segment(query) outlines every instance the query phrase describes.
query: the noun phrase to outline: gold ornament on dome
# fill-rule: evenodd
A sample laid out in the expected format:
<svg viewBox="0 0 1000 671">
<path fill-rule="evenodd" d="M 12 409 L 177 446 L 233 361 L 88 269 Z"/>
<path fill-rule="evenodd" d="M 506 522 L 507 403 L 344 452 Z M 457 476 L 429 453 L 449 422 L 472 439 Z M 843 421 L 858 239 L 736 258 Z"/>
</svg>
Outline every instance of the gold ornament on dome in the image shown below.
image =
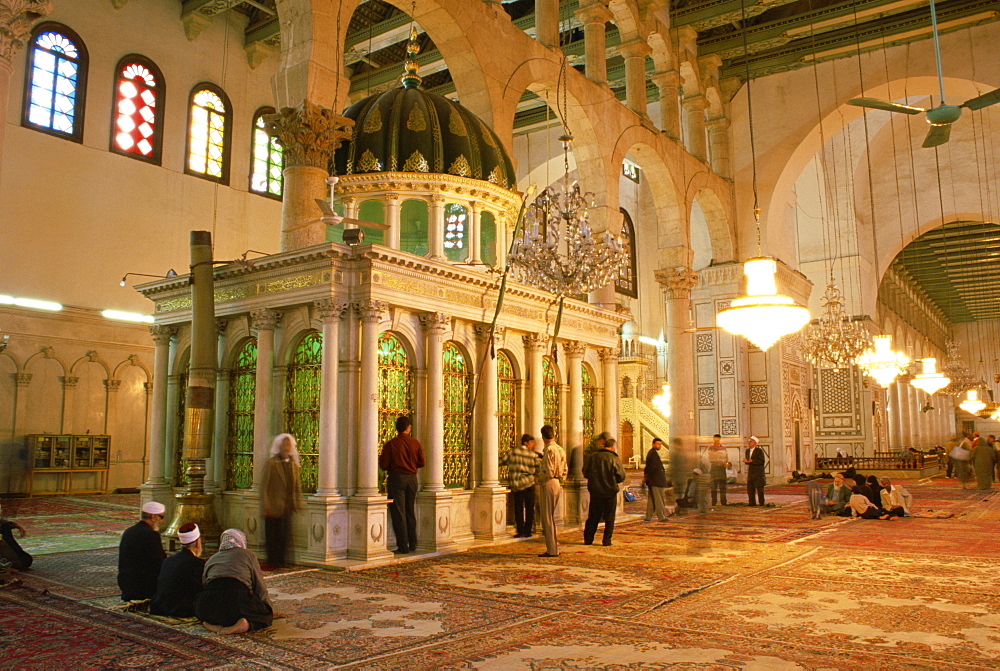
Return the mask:
<svg viewBox="0 0 1000 671">
<path fill-rule="evenodd" d="M 376 108 L 375 110 L 370 111 L 364 123 L 363 130 L 366 133 L 374 133 L 379 131 L 383 128 L 382 121 L 382 115 L 380 110 Z"/>
<path fill-rule="evenodd" d="M 402 169 L 403 172 L 429 172 L 429 165 L 427 161 L 418 150 L 415 150 L 405 162 Z"/>
<path fill-rule="evenodd" d="M 496 165 L 488 176 L 488 181 L 508 189 L 508 184 L 506 179 L 503 175 L 499 165 Z"/>
<path fill-rule="evenodd" d="M 454 135 L 460 137 L 468 137 L 468 132 L 466 126 L 460 115 L 454 110 L 450 113 L 449 120 L 449 131 Z"/>
<path fill-rule="evenodd" d="M 425 131 L 427 128 L 427 123 L 424 115 L 421 109 L 415 105 L 416 106 L 412 107 L 407 119 L 406 126 L 410 131 L 419 132 Z"/>
<path fill-rule="evenodd" d="M 357 165 L 358 170 L 362 172 L 379 172 L 382 170 L 380 161 L 375 156 L 370 149 L 366 149 Z"/>
<path fill-rule="evenodd" d="M 493 137 L 492 132 L 485 124 L 482 120 L 478 120 L 483 138 L 484 142 L 489 146 L 495 150 L 499 150 Z"/>
<path fill-rule="evenodd" d="M 451 174 L 466 177 L 470 176 L 471 170 L 470 166 L 464 155 L 459 155 L 452 164 L 448 171 Z"/>
</svg>

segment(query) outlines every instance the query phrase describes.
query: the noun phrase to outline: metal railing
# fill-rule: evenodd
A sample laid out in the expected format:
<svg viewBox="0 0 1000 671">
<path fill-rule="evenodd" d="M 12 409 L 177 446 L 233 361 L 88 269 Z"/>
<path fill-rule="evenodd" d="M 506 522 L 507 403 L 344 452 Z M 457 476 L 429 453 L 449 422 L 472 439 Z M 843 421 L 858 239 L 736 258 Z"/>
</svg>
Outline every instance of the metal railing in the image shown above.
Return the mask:
<svg viewBox="0 0 1000 671">
<path fill-rule="evenodd" d="M 923 454 L 910 457 L 894 456 L 816 458 L 816 471 L 833 471 L 844 470 L 852 466 L 859 471 L 876 470 L 915 470 L 937 465 L 943 467 L 945 463 L 943 455 L 927 454 Z"/>
</svg>

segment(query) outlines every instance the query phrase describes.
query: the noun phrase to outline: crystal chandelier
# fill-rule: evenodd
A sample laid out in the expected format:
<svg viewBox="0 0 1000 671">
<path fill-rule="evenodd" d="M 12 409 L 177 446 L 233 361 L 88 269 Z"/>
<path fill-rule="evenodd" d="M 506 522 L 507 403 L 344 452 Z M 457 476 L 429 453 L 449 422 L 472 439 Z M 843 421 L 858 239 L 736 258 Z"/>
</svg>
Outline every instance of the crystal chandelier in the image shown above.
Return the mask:
<svg viewBox="0 0 1000 671">
<path fill-rule="evenodd" d="M 971 388 L 980 386 L 980 382 L 973 372 L 966 366 L 962 360 L 957 341 L 950 338 L 946 343 L 947 363 L 942 366 L 942 371 L 950 380 L 950 382 L 941 392 L 953 396 L 960 396 Z"/>
<path fill-rule="evenodd" d="M 891 335 L 878 335 L 873 337 L 873 348 L 862 353 L 857 359 L 857 363 L 864 373 L 874 379 L 881 387 L 885 388 L 899 375 L 907 368 L 910 363 L 909 357 L 905 353 L 892 351 L 891 347 L 892 339 Z"/>
<path fill-rule="evenodd" d="M 816 366 L 829 365 L 836 367 L 845 367 L 856 363 L 860 355 L 871 347 L 871 342 L 859 324 L 853 321 L 844 308 L 845 304 L 842 293 L 835 284 L 829 283 L 821 300 L 823 307 L 823 313 L 819 320 L 808 330 L 803 347 L 805 358 Z"/>
<path fill-rule="evenodd" d="M 968 389 L 966 399 L 959 404 L 962 409 L 972 414 L 976 414 L 981 410 L 986 407 L 986 404 L 978 398 L 978 389 Z"/>
<path fill-rule="evenodd" d="M 936 358 L 932 357 L 922 359 L 923 367 L 923 372 L 914 376 L 911 382 L 912 385 L 932 395 L 949 384 L 950 379 L 936 370 Z"/>
<path fill-rule="evenodd" d="M 772 258 L 754 257 L 744 263 L 744 272 L 747 277 L 747 295 L 732 301 L 731 305 L 718 313 L 716 319 L 718 326 L 733 334 L 745 337 L 762 350 L 766 350 L 783 336 L 798 331 L 809 322 L 808 309 L 799 305 L 790 297 L 777 293 L 775 282 L 776 263 Z"/>
</svg>

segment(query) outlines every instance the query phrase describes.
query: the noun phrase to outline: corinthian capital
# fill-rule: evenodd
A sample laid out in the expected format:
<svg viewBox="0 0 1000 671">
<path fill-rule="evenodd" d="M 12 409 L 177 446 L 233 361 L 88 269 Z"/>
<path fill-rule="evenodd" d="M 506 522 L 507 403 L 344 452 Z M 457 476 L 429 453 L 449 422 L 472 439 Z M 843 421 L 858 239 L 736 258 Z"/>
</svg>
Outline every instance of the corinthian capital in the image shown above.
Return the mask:
<svg viewBox="0 0 1000 671">
<path fill-rule="evenodd" d="M 475 324 L 473 327 L 476 339 L 479 343 L 488 343 L 489 341 L 491 326 L 490 324 Z M 493 334 L 495 340 L 502 340 L 504 336 L 505 327 L 497 325 Z"/>
<path fill-rule="evenodd" d="M 335 321 L 339 320 L 345 311 L 350 307 L 349 303 L 335 301 L 332 299 L 328 298 L 314 301 L 317 316 L 324 322 L 329 321 Z"/>
<path fill-rule="evenodd" d="M 352 307 L 363 323 L 379 323 L 385 314 L 388 307 L 387 303 L 383 301 L 371 300 L 367 300 L 353 303 Z"/>
<path fill-rule="evenodd" d="M 0 0 L 0 61 L 10 64 L 17 49 L 22 47 L 29 36 L 33 25 L 52 11 L 52 0 Z"/>
<path fill-rule="evenodd" d="M 542 334 L 536 333 L 530 333 L 522 336 L 523 343 L 525 351 L 532 352 L 543 352 L 547 351 L 549 343 L 549 339 Z"/>
<path fill-rule="evenodd" d="M 436 312 L 434 313 L 424 313 L 419 315 L 419 320 L 426 331 L 431 334 L 443 334 L 447 329 L 451 322 L 451 316 L 444 313 Z"/>
<path fill-rule="evenodd" d="M 653 271 L 659 284 L 664 290 L 667 299 L 686 299 L 690 297 L 690 292 L 697 284 L 699 277 L 698 273 L 687 268 L 681 267 L 677 267 Z"/>
<path fill-rule="evenodd" d="M 282 313 L 266 308 L 261 309 L 254 309 L 250 311 L 251 318 L 253 323 L 253 328 L 259 331 L 264 330 L 273 330 L 282 317 Z"/>
<path fill-rule="evenodd" d="M 155 324 L 148 327 L 155 344 L 164 344 L 169 343 L 170 339 L 177 333 L 176 327 L 165 325 L 155 325 Z"/>
<path fill-rule="evenodd" d="M 275 114 L 265 116 L 266 132 L 284 148 L 284 166 L 307 166 L 327 169 L 332 154 L 344 140 L 350 139 L 354 120 L 339 115 L 333 110 L 315 105 L 306 100 L 296 107 L 285 107 Z"/>
<path fill-rule="evenodd" d="M 563 349 L 566 355 L 567 359 L 582 359 L 585 353 L 587 348 L 585 343 L 578 341 L 570 341 L 562 344 Z"/>
</svg>

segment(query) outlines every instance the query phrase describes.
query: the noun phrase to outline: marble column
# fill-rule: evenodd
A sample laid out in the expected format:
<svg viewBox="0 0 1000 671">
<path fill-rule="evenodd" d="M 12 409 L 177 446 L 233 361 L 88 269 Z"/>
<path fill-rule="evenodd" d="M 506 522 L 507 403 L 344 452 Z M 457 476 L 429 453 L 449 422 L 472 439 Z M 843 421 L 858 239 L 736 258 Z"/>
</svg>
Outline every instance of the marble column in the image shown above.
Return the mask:
<svg viewBox="0 0 1000 671">
<path fill-rule="evenodd" d="M 62 379 L 63 399 L 62 406 L 61 433 L 73 433 L 76 428 L 74 425 L 74 415 L 76 388 L 79 381 L 79 376 L 64 376 Z"/>
<path fill-rule="evenodd" d="M 730 120 L 725 117 L 715 117 L 707 121 L 708 142 L 711 150 L 710 163 L 714 172 L 718 175 L 728 179 L 732 179 L 730 152 Z"/>
<path fill-rule="evenodd" d="M 14 373 L 14 381 L 16 390 L 15 397 L 13 436 L 24 435 L 28 433 L 27 424 L 27 419 L 28 399 L 27 401 L 28 390 L 33 374 L 29 373 Z M 16 477 L 14 473 L 10 473 L 8 481 L 9 485 L 12 489 L 15 483 L 23 482 L 23 478 Z M 14 465 L 13 468 L 20 466 L 20 469 L 24 470 L 24 461 L 19 464 Z"/>
<path fill-rule="evenodd" d="M 686 123 L 686 141 L 688 152 L 704 162 L 707 157 L 705 122 L 705 116 L 704 112 L 708 105 L 706 98 L 701 94 L 692 96 L 682 99 L 682 105 L 685 111 Z"/>
<path fill-rule="evenodd" d="M 526 432 L 535 435 L 540 435 L 540 430 L 544 423 L 544 389 L 542 361 L 542 357 L 548 346 L 548 339 L 540 334 L 533 333 L 522 336 L 526 358 L 527 378 L 528 384 L 526 413 L 528 420 L 528 428 Z M 556 441 L 562 440 L 561 435 Z"/>
<path fill-rule="evenodd" d="M 568 482 L 563 486 L 566 494 L 565 509 L 565 525 L 581 525 L 586 520 L 589 497 L 585 495 L 587 485 L 582 471 L 585 445 L 590 436 L 584 436 L 582 419 L 583 411 L 582 363 L 586 350 L 586 344 L 579 341 L 563 342 L 563 346 L 568 372 L 568 396 L 567 411 L 564 415 L 565 432 L 560 442 L 567 452 L 569 472 Z"/>
<path fill-rule="evenodd" d="M 273 438 L 272 413 L 272 380 L 274 364 L 274 330 L 283 315 L 279 312 L 266 308 L 250 310 L 252 324 L 257 333 L 257 359 L 255 379 L 254 426 L 254 476 L 252 492 L 259 493 L 264 464 L 267 460 L 270 443 Z"/>
<path fill-rule="evenodd" d="M 901 409 L 898 397 L 898 392 L 897 388 L 898 382 L 893 382 L 886 390 L 886 395 L 888 412 L 889 434 L 889 444 L 888 449 L 891 451 L 897 451 L 902 443 L 901 432 Z"/>
<path fill-rule="evenodd" d="M 684 267 L 678 267 L 654 271 L 664 293 L 666 320 L 666 338 L 668 346 L 667 378 L 670 385 L 670 439 L 681 438 L 692 451 L 694 447 L 695 430 L 694 411 L 696 404 L 694 390 L 694 361 L 693 338 L 691 331 L 691 315 L 690 294 L 698 280 L 698 273 Z"/>
<path fill-rule="evenodd" d="M 674 139 L 679 140 L 681 136 L 680 129 L 679 93 L 680 75 L 676 70 L 668 71 L 654 74 L 651 79 L 658 88 L 659 92 L 660 128 L 665 134 Z"/>
<path fill-rule="evenodd" d="M 386 498 L 378 492 L 378 346 L 380 323 L 387 310 L 387 304 L 381 301 L 366 300 L 351 304 L 361 323 L 359 348 L 360 358 L 360 370 L 358 389 L 356 464 L 357 472 L 356 478 L 357 488 L 348 503 L 349 532 L 347 558 L 367 561 L 389 556 L 387 546 L 389 529 Z"/>
<path fill-rule="evenodd" d="M 921 431 L 919 416 L 922 414 L 919 410 L 923 403 L 928 398 L 925 393 L 908 383 L 908 402 L 907 407 L 910 425 L 910 447 L 918 447 L 921 443 L 923 439 Z"/>
<path fill-rule="evenodd" d="M 400 220 L 401 210 L 401 200 L 399 195 L 394 193 L 386 193 L 383 197 L 385 212 L 385 219 L 384 223 L 389 227 L 385 234 L 385 244 L 392 249 L 399 250 L 400 246 L 401 224 Z"/>
<path fill-rule="evenodd" d="M 445 216 L 444 209 L 446 198 L 440 195 L 431 195 L 429 201 L 428 232 L 428 257 L 433 260 L 445 261 L 446 257 L 444 253 L 444 238 Z"/>
<path fill-rule="evenodd" d="M 558 47 L 560 43 L 559 26 L 559 0 L 535 0 L 535 17 L 536 39 L 539 43 L 547 47 Z"/>
<path fill-rule="evenodd" d="M 646 116 L 647 112 L 646 78 L 645 67 L 645 57 L 651 50 L 648 44 L 638 38 L 619 45 L 618 49 L 625 62 L 626 102 L 627 106 L 641 116 Z"/>
<path fill-rule="evenodd" d="M 11 80 L 13 73 L 13 62 L 18 51 L 25 46 L 30 37 L 33 26 L 51 12 L 53 5 L 52 0 L 0 0 L 0 120 L 4 121 L 0 125 L 0 167 L 3 163 L 4 139 L 8 115 L 8 102 L 11 98 Z"/>
<path fill-rule="evenodd" d="M 619 400 L 618 365 L 619 351 L 615 348 L 603 348 L 598 352 L 603 368 L 604 392 L 604 407 L 603 421 L 606 428 L 614 437 L 618 438 L 620 429 L 619 414 Z"/>
<path fill-rule="evenodd" d="M 900 442 L 893 447 L 900 451 L 912 444 L 910 428 L 910 423 L 908 411 L 908 396 L 907 387 L 909 387 L 909 381 L 901 381 L 898 377 L 895 386 L 896 405 L 899 418 L 899 434 Z"/>
<path fill-rule="evenodd" d="M 148 436 L 149 452 L 149 477 L 143 488 L 151 491 L 159 489 L 164 493 L 168 490 L 168 483 L 164 476 L 165 434 L 167 408 L 166 404 L 170 343 L 171 339 L 176 333 L 176 327 L 161 325 L 151 325 L 149 330 L 154 343 L 154 356 L 152 380 L 151 416 Z M 151 496 L 148 500 L 155 498 Z"/>
<path fill-rule="evenodd" d="M 468 206 L 470 218 L 470 224 L 468 232 L 468 263 L 473 264 L 481 264 L 481 217 L 483 210 L 481 204 L 477 201 L 472 201 Z"/>
<path fill-rule="evenodd" d="M 478 426 L 477 437 L 477 452 L 481 466 L 480 480 L 473 496 L 473 532 L 476 538 L 489 540 L 506 537 L 506 488 L 500 485 L 499 474 L 498 380 L 496 361 L 491 356 L 490 324 L 474 324 L 475 335 L 478 345 L 477 362 L 483 362 L 482 366 L 476 365 L 481 372 L 475 420 Z M 503 327 L 497 327 L 494 336 L 495 341 L 503 338 Z"/>
<path fill-rule="evenodd" d="M 283 178 L 281 250 L 285 252 L 326 242 L 326 224 L 318 220 L 320 213 L 314 199 L 326 199 L 329 195 L 327 180 L 330 157 L 344 140 L 350 140 L 354 120 L 339 115 L 334 111 L 304 100 L 297 107 L 284 107 L 278 113 L 265 117 L 266 130 L 283 149 L 284 170 Z"/>
<path fill-rule="evenodd" d="M 606 23 L 612 20 L 612 15 L 610 11 L 603 3 L 598 1 L 580 6 L 574 13 L 584 27 L 585 55 L 585 74 L 588 79 L 600 85 L 607 85 Z"/>
<path fill-rule="evenodd" d="M 506 266 L 506 261 L 510 243 L 509 237 L 512 233 L 509 223 L 509 216 L 506 212 L 502 212 L 495 217 L 496 229 L 496 267 L 502 269 Z"/>
</svg>

